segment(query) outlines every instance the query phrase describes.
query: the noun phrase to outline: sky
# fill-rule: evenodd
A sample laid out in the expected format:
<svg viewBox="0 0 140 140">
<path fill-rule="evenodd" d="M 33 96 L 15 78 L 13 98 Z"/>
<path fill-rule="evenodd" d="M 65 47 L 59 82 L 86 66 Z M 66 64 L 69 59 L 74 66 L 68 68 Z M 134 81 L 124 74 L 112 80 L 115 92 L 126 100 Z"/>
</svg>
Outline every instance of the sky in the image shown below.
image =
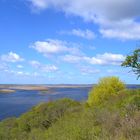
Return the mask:
<svg viewBox="0 0 140 140">
<path fill-rule="evenodd" d="M 139 84 L 139 82 L 134 74 L 130 70 L 132 69 L 121 67 L 121 63 L 124 61 L 126 56 L 131 54 L 135 49 L 139 48 L 140 32 L 140 0 L 85 0 L 0 0 L 0 84 L 92 84 L 97 83 L 100 78 L 108 76 L 117 76 L 124 82 L 127 84 Z"/>
</svg>

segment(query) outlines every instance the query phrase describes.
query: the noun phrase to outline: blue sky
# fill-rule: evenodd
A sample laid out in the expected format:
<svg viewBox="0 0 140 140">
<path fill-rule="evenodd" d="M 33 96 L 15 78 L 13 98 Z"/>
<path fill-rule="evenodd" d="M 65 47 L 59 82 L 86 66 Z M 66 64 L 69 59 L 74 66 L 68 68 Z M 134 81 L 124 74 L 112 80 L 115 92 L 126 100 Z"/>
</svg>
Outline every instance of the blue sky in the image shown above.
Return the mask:
<svg viewBox="0 0 140 140">
<path fill-rule="evenodd" d="M 121 80 L 128 84 L 135 83 L 139 83 L 134 74 L 129 69 L 120 67 L 120 65 L 127 55 L 132 53 L 134 49 L 138 48 L 140 37 L 140 24 L 139 20 L 140 12 L 140 2 L 137 0 L 126 0 L 122 2 L 121 0 L 85 0 L 87 1 L 79 0 L 0 0 L 0 74 L 0 83 L 3 84 L 7 83 L 20 84 L 26 83 L 29 84 L 86 84 L 97 83 L 98 79 L 105 76 L 119 76 Z"/>
</svg>

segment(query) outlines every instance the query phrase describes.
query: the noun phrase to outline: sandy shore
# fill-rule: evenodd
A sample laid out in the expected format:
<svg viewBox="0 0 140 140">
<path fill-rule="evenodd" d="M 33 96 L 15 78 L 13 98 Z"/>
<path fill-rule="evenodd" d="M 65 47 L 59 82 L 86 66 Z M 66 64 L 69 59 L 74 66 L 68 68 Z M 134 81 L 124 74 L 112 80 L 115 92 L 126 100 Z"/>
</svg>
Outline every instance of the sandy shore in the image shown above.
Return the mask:
<svg viewBox="0 0 140 140">
<path fill-rule="evenodd" d="M 91 85 L 0 85 L 0 92 L 5 93 L 15 92 L 17 90 L 24 90 L 31 91 L 35 90 L 38 91 L 47 91 L 51 88 L 74 88 L 87 87 Z"/>
<path fill-rule="evenodd" d="M 9 89 L 20 90 L 33 90 L 44 91 L 48 90 L 48 88 L 44 86 L 12 86 L 8 88 L 11 88 Z"/>
<path fill-rule="evenodd" d="M 6 89 L 0 89 L 0 93 L 14 93 L 15 91 L 16 90 Z"/>
<path fill-rule="evenodd" d="M 9 93 L 11 89 L 11 91 L 22 90 L 33 90 L 44 91 L 48 90 L 48 87 L 47 87 L 43 85 L 0 85 L 0 90 L 4 90 L 2 89 L 9 91 Z"/>
</svg>

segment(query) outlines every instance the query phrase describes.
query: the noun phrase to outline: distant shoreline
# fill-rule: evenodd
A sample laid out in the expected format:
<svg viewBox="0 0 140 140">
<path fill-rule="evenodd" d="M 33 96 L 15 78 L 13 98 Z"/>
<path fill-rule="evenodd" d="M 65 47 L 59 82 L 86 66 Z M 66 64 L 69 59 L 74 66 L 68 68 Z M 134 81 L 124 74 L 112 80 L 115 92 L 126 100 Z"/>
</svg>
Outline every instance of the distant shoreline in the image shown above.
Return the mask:
<svg viewBox="0 0 140 140">
<path fill-rule="evenodd" d="M 44 92 L 49 90 L 51 88 L 80 88 L 89 87 L 93 87 L 90 85 L 51 85 L 47 86 L 43 85 L 0 85 L 0 94 L 3 93 L 1 94 L 8 93 L 13 93 L 17 91 L 18 90 L 33 91 L 40 91 Z"/>
<path fill-rule="evenodd" d="M 48 88 L 72 88 L 87 87 L 91 87 L 94 85 L 0 85 L 0 89 L 5 89 L 20 90 L 48 90 Z"/>
<path fill-rule="evenodd" d="M 6 89 L 0 89 L 0 93 L 4 94 L 7 93 L 14 93 L 15 91 L 16 90 Z"/>
<path fill-rule="evenodd" d="M 17 90 L 21 90 L 34 91 L 32 90 L 41 91 L 46 91 L 49 89 L 47 87 L 43 86 L 32 86 L 34 85 L 30 86 L 24 85 L 26 86 L 22 85 L 0 85 L 0 93 L 4 93 L 2 92 L 9 93 L 7 92 L 11 93 L 9 92 L 15 92 Z"/>
<path fill-rule="evenodd" d="M 14 85 L 10 84 L 12 85 L 8 84 L 9 85 L 0 84 L 0 93 L 4 94 L 5 93 L 13 93 L 17 91 L 18 90 L 34 91 L 47 91 L 51 88 L 80 88 L 91 87 L 91 88 L 95 86 L 97 84 L 91 84 L 93 85 L 89 84 L 80 84 L 82 85 L 78 84 L 74 85 L 75 84 L 68 84 L 70 85 L 66 84 L 50 85 L 16 85 L 12 84 Z M 136 84 L 129 84 L 125 86 L 132 86 L 132 89 L 134 85 L 135 86 L 139 88 L 140 88 L 140 85 Z"/>
</svg>

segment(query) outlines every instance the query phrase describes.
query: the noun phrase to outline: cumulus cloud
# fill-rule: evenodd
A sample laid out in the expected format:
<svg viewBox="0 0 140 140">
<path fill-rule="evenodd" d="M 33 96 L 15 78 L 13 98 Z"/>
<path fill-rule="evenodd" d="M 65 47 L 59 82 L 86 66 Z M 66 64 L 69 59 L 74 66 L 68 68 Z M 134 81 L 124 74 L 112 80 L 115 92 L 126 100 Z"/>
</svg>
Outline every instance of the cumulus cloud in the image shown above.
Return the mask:
<svg viewBox="0 0 140 140">
<path fill-rule="evenodd" d="M 109 53 L 105 53 L 103 54 L 99 54 L 96 56 L 89 59 L 86 59 L 92 64 L 100 64 L 104 65 L 108 64 L 113 65 L 120 65 L 122 61 L 124 61 L 125 58 L 126 57 L 121 54 L 115 54 Z"/>
<path fill-rule="evenodd" d="M 105 26 L 101 28 L 100 31 L 100 33 L 104 36 L 102 37 L 113 38 L 117 38 L 121 40 L 130 40 L 128 39 L 135 40 L 139 40 L 140 38 L 140 24 L 132 20 L 124 20 L 119 23 L 120 22 L 110 22 L 110 24 L 108 25 L 103 25 Z"/>
<path fill-rule="evenodd" d="M 120 65 L 121 63 L 125 58 L 126 57 L 121 54 L 116 54 L 110 53 L 98 54 L 92 57 L 90 57 L 86 55 L 82 52 L 81 52 L 79 48 L 75 47 L 70 47 L 72 46 L 68 43 L 64 41 L 56 40 L 49 40 L 45 41 L 38 41 L 34 43 L 31 47 L 38 51 L 39 52 L 46 56 L 51 55 L 55 55 L 53 56 L 57 57 L 57 60 L 62 61 L 69 62 L 67 63 L 72 63 L 87 62 L 85 63 L 96 65 L 94 64 L 101 65 Z M 31 64 L 35 67 L 38 68 L 42 68 L 42 70 L 46 68 L 47 69 L 46 72 L 49 69 L 48 66 L 47 66 L 40 64 L 41 63 L 37 61 L 33 61 Z M 52 67 L 52 69 L 55 69 L 55 67 Z M 76 44 L 75 45 L 76 47 Z"/>
<path fill-rule="evenodd" d="M 82 17 L 84 20 L 93 22 L 99 25 L 100 27 L 100 33 L 105 37 L 123 39 L 123 40 L 130 39 L 140 39 L 140 32 L 139 27 L 140 29 L 140 24 L 137 20 L 140 16 L 140 1 L 138 0 L 89 0 L 85 0 L 87 1 L 81 0 L 33 0 L 28 0 L 26 1 L 30 2 L 35 9 L 43 10 L 47 8 L 53 8 L 59 11 L 59 10 L 64 12 L 64 13 Z M 124 27 L 124 22 L 126 25 L 125 29 Z M 138 29 L 138 30 L 135 29 L 139 28 Z M 131 30 L 131 31 L 128 30 L 132 29 Z"/>
<path fill-rule="evenodd" d="M 10 62 L 14 62 L 12 63 L 16 62 L 20 62 L 24 60 L 24 59 L 17 54 L 12 52 L 7 53 L 9 54 L 5 54 L 1 56 L 1 60 L 3 61 Z"/>
<path fill-rule="evenodd" d="M 72 35 L 83 38 L 90 40 L 94 39 L 96 36 L 94 32 L 88 29 L 84 30 L 78 29 L 73 29 L 70 31 L 64 31 L 60 32 L 60 33 L 68 35 Z"/>
<path fill-rule="evenodd" d="M 46 41 L 37 41 L 34 43 L 32 44 L 34 45 L 30 46 L 40 53 L 44 54 L 46 56 L 50 55 L 55 54 L 65 53 L 76 54 L 80 53 L 80 50 L 76 47 L 70 47 L 74 44 L 71 44 L 67 42 L 59 40 L 55 40 L 49 39 Z"/>
<path fill-rule="evenodd" d="M 113 20 L 115 20 L 127 18 L 132 18 L 140 15 L 140 11 L 139 6 L 140 8 L 140 2 L 137 0 L 98 0 L 85 0 L 87 1 L 79 0 L 40 0 L 26 0 L 30 2 L 31 2 L 34 7 L 35 5 L 35 8 L 43 9 L 51 7 L 56 8 L 65 12 L 83 17 L 86 19 L 91 20 L 95 20 L 95 18 L 100 17 L 107 18 Z"/>
<path fill-rule="evenodd" d="M 82 56 L 66 55 L 62 57 L 62 60 L 67 62 L 72 63 L 84 62 L 95 65 L 120 65 L 122 61 L 124 61 L 125 58 L 126 57 L 121 54 L 103 53 L 105 54 L 98 54 L 95 56 L 94 57 Z"/>
<path fill-rule="evenodd" d="M 50 40 L 46 41 L 38 41 L 33 44 L 32 48 L 36 49 L 38 52 L 45 54 L 54 54 L 63 52 L 68 51 L 68 49 L 65 45 L 65 43 L 57 40 Z"/>
<path fill-rule="evenodd" d="M 48 72 L 46 73 L 50 72 L 54 72 L 58 70 L 58 68 L 54 65 L 49 65 L 41 64 L 40 62 L 36 61 L 32 60 L 34 61 L 30 61 L 30 64 L 35 68 L 44 72 Z"/>
</svg>

